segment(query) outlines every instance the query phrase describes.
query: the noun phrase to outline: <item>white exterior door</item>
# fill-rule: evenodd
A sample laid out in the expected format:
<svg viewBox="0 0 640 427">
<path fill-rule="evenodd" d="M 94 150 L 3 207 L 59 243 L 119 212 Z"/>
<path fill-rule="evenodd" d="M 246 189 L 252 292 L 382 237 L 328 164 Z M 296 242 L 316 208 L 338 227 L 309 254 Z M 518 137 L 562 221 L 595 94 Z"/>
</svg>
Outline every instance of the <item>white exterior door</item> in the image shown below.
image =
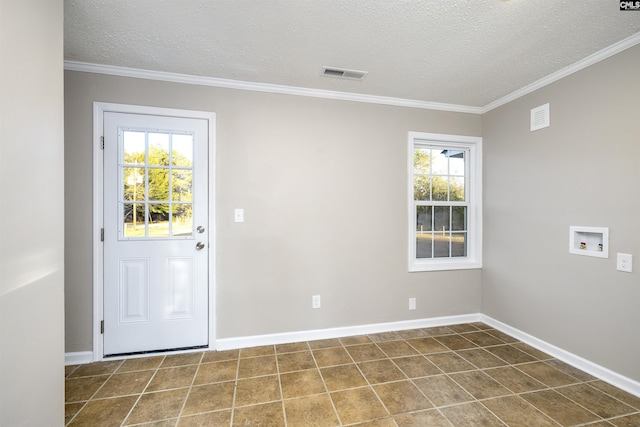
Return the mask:
<svg viewBox="0 0 640 427">
<path fill-rule="evenodd" d="M 208 342 L 208 253 L 209 249 L 208 210 L 208 124 L 206 120 L 174 117 L 104 112 L 104 193 L 103 210 L 104 218 L 103 311 L 104 317 L 103 356 L 118 355 L 206 346 Z"/>
</svg>

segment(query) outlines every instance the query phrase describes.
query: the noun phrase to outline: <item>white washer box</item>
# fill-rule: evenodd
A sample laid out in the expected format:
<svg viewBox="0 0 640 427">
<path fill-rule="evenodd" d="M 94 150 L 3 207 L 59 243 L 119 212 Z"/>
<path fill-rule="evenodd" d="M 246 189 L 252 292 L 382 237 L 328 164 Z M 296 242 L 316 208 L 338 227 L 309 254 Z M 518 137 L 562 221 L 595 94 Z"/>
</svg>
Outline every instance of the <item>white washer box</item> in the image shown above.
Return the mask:
<svg viewBox="0 0 640 427">
<path fill-rule="evenodd" d="M 608 258 L 609 246 L 609 229 L 605 227 L 570 226 L 570 233 L 569 252 L 573 254 L 597 257 L 604 258 Z"/>
</svg>

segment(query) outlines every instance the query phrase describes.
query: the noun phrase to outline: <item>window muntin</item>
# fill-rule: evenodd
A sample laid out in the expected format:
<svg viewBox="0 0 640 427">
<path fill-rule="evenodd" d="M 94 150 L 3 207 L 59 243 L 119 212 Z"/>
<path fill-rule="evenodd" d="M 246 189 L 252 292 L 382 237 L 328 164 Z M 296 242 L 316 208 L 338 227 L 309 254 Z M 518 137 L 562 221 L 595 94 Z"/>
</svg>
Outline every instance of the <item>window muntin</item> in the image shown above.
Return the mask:
<svg viewBox="0 0 640 427">
<path fill-rule="evenodd" d="M 476 137 L 468 137 L 411 132 L 409 136 L 409 200 L 410 204 L 409 267 L 410 271 L 419 271 L 470 268 L 479 268 L 481 264 L 481 211 L 480 207 L 481 171 L 481 139 Z"/>
<path fill-rule="evenodd" d="M 145 130 L 128 129 L 120 131 L 121 156 L 120 168 L 121 184 L 120 188 L 121 224 L 119 238 L 124 239 L 149 238 L 187 238 L 193 235 L 193 135 L 179 133 Z"/>
</svg>

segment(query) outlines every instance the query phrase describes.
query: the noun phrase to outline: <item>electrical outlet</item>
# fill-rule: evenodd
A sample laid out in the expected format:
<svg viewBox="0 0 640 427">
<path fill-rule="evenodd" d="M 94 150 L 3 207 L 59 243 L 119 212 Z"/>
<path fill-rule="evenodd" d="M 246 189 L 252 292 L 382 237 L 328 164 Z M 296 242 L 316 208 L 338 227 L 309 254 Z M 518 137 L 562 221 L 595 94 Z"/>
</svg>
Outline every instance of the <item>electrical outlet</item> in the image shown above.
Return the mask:
<svg viewBox="0 0 640 427">
<path fill-rule="evenodd" d="M 628 272 L 632 272 L 632 255 L 630 254 L 618 253 L 617 256 L 617 270 L 619 271 Z"/>
<path fill-rule="evenodd" d="M 240 208 L 236 208 L 234 211 L 234 220 L 236 223 L 240 223 L 244 222 L 244 209 Z"/>
<path fill-rule="evenodd" d="M 313 295 L 312 298 L 312 308 L 317 309 L 321 308 L 321 296 L 319 295 Z"/>
<path fill-rule="evenodd" d="M 416 298 L 409 298 L 409 310 L 416 310 Z"/>
</svg>

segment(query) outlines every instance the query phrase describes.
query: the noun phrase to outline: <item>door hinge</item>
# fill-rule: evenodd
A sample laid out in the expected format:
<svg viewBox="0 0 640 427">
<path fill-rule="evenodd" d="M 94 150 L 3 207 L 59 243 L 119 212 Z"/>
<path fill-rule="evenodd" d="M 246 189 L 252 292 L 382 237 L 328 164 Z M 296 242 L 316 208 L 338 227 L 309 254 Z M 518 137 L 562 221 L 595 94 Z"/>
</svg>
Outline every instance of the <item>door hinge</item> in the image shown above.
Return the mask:
<svg viewBox="0 0 640 427">
<path fill-rule="evenodd" d="M 104 228 L 101 228 L 100 234 L 100 238 L 101 242 L 104 242 Z"/>
<path fill-rule="evenodd" d="M 104 320 L 101 320 L 100 325 L 100 333 L 103 334 L 104 334 Z"/>
<path fill-rule="evenodd" d="M 101 138 L 100 146 L 101 150 L 104 150 L 104 136 L 99 137 Z"/>
</svg>

